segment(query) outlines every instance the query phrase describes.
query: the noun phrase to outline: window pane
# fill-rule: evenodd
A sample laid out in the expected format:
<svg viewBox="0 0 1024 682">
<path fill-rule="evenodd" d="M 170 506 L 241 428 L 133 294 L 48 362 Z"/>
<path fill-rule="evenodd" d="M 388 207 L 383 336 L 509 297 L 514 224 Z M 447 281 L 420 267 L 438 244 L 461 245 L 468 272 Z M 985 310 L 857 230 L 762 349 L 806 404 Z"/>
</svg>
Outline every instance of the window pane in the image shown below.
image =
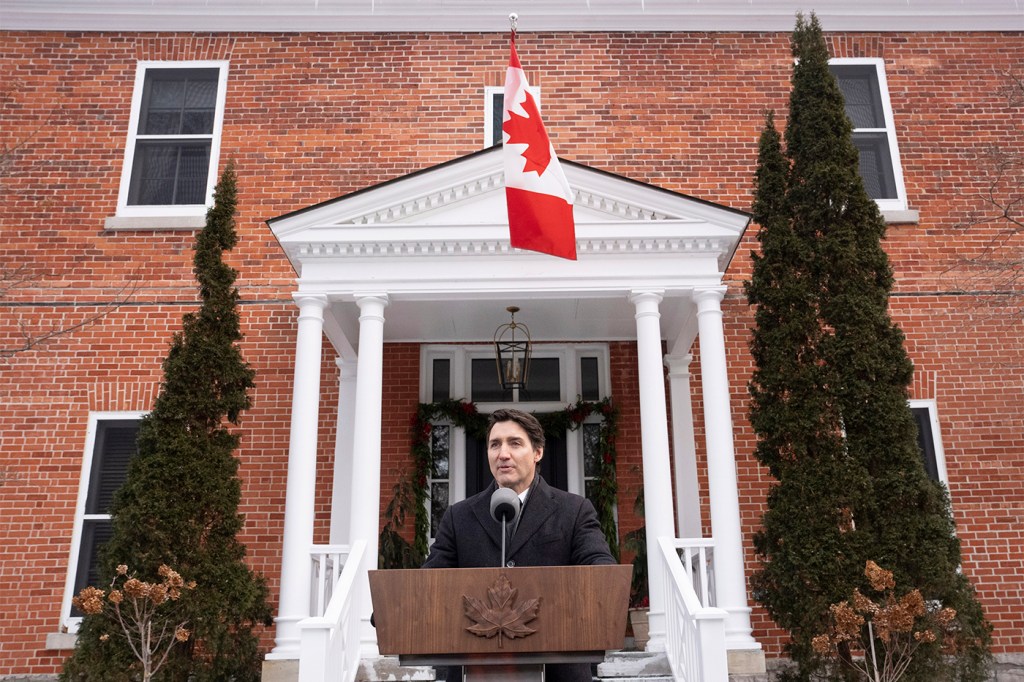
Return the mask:
<svg viewBox="0 0 1024 682">
<path fill-rule="evenodd" d="M 503 93 L 497 92 L 492 94 L 492 113 L 491 146 L 502 143 L 503 139 L 502 125 L 503 121 Z"/>
<path fill-rule="evenodd" d="M 187 80 L 184 105 L 188 109 L 204 109 L 213 110 L 216 102 L 217 78 L 217 70 L 210 70 L 206 75 L 193 73 Z"/>
<path fill-rule="evenodd" d="M 448 478 L 449 472 L 450 434 L 450 428 L 445 425 L 434 425 L 431 432 L 431 444 L 433 459 L 433 466 L 431 474 L 432 478 Z"/>
<path fill-rule="evenodd" d="M 213 130 L 218 74 L 218 69 L 149 69 L 146 74 L 138 134 L 145 135 L 211 134 Z"/>
<path fill-rule="evenodd" d="M 601 457 L 600 448 L 600 424 L 583 424 L 582 430 L 584 461 L 584 478 L 597 477 L 600 472 Z"/>
<path fill-rule="evenodd" d="M 583 357 L 580 361 L 581 391 L 581 397 L 583 400 L 596 401 L 600 399 L 598 367 L 598 359 L 595 357 Z"/>
<path fill-rule="evenodd" d="M 859 169 L 865 188 L 871 198 L 876 199 L 887 199 L 896 198 L 895 179 L 887 135 L 883 133 L 854 133 L 853 141 L 860 153 Z"/>
<path fill-rule="evenodd" d="M 855 128 L 885 128 L 881 99 L 881 95 L 875 65 L 835 65 L 830 68 L 837 78 L 846 103 L 846 113 Z"/>
<path fill-rule="evenodd" d="M 175 78 L 170 71 L 156 70 L 149 70 L 147 74 L 147 83 L 145 87 L 151 90 L 149 94 L 149 110 L 180 110 L 185 90 L 185 82 L 184 75 Z"/>
<path fill-rule="evenodd" d="M 187 110 L 183 111 L 182 124 L 182 134 L 207 134 L 212 131 L 214 118 L 214 110 Z"/>
<path fill-rule="evenodd" d="M 432 365 L 432 401 L 436 402 L 449 399 L 450 397 L 450 360 L 446 359 L 434 359 Z"/>
<path fill-rule="evenodd" d="M 151 109 L 146 113 L 143 126 L 146 131 L 153 131 L 142 134 L 177 134 L 181 127 L 181 112 L 177 109 L 169 110 Z"/>
<path fill-rule="evenodd" d="M 138 205 L 157 205 L 173 203 L 174 190 L 173 184 L 177 163 L 177 147 L 173 145 L 146 143 L 139 142 L 136 146 L 131 186 L 129 196 L 129 204 Z"/>
<path fill-rule="evenodd" d="M 208 142 L 200 145 L 181 145 L 181 149 L 175 198 L 174 204 L 200 204 L 205 203 L 207 176 L 209 166 L 210 146 Z"/>
<path fill-rule="evenodd" d="M 446 482 L 435 482 L 431 484 L 430 496 L 431 524 L 431 529 L 430 533 L 431 537 L 436 537 L 437 529 L 444 514 L 449 505 L 449 484 Z"/>
<path fill-rule="evenodd" d="M 185 84 L 184 80 L 167 80 L 158 78 L 151 70 L 147 75 L 147 82 L 145 86 L 143 110 L 140 119 L 140 126 L 139 133 L 147 135 L 176 134 L 180 133 L 182 101 L 184 96 Z"/>
<path fill-rule="evenodd" d="M 473 359 L 471 365 L 471 401 L 476 402 L 510 402 L 512 398 L 512 390 L 502 390 L 498 376 L 496 363 L 494 359 Z"/>
<path fill-rule="evenodd" d="M 560 381 L 560 358 L 535 358 L 531 359 L 526 388 L 521 392 L 520 401 L 556 401 L 561 400 Z"/>
<path fill-rule="evenodd" d="M 186 142 L 157 142 L 137 141 L 128 204 L 136 205 L 205 204 L 207 174 L 209 169 L 210 141 Z"/>
</svg>

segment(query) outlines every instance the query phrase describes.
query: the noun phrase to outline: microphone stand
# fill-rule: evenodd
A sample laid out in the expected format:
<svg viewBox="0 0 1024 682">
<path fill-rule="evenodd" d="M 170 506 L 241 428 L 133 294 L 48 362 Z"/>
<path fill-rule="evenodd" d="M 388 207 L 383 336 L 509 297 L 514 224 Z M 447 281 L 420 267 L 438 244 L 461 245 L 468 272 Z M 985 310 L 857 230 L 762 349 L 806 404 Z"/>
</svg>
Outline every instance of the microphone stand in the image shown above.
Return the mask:
<svg viewBox="0 0 1024 682">
<path fill-rule="evenodd" d="M 500 567 L 503 568 L 506 566 L 506 556 L 507 520 L 507 515 L 502 513 L 502 532 L 501 555 L 501 562 Z"/>
</svg>

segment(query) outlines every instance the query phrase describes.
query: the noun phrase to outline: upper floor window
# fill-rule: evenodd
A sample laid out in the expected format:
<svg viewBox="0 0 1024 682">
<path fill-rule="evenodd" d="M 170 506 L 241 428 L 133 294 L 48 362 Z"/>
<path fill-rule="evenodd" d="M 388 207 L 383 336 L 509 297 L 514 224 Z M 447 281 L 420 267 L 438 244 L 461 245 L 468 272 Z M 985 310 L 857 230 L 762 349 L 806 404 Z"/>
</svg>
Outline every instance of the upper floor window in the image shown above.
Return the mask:
<svg viewBox="0 0 1024 682">
<path fill-rule="evenodd" d="M 905 210 L 907 205 L 892 113 L 885 76 L 883 59 L 844 58 L 830 60 L 830 69 L 837 79 L 845 100 L 846 113 L 853 125 L 853 141 L 860 154 L 860 173 L 866 190 L 882 210 Z"/>
<path fill-rule="evenodd" d="M 215 180 L 225 99 L 227 62 L 141 62 L 138 66 L 119 202 L 118 214 L 128 216 L 203 215 L 210 201 Z"/>
<path fill-rule="evenodd" d="M 503 133 L 502 129 L 503 113 L 504 87 L 490 86 L 485 88 L 485 107 L 484 146 L 486 148 L 503 143 Z M 539 109 L 541 103 L 541 93 L 539 88 L 531 85 L 530 90 L 536 101 Z"/>
<path fill-rule="evenodd" d="M 502 125 L 504 92 L 502 87 L 486 87 L 485 95 L 484 147 L 490 147 L 502 143 Z"/>
</svg>

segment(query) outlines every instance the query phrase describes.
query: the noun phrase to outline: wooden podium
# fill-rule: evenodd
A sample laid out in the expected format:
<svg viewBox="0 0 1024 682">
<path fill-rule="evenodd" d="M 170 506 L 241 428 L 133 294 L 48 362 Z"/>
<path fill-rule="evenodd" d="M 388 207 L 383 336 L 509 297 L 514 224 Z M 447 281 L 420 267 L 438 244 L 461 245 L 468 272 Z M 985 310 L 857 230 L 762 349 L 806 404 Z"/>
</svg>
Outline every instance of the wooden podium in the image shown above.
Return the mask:
<svg viewBox="0 0 1024 682">
<path fill-rule="evenodd" d="M 466 666 L 466 680 L 541 681 L 545 663 L 589 663 L 603 660 L 606 650 L 622 648 L 632 568 L 627 565 L 458 569 L 375 570 L 369 576 L 379 650 L 381 654 L 398 655 L 403 665 Z"/>
</svg>

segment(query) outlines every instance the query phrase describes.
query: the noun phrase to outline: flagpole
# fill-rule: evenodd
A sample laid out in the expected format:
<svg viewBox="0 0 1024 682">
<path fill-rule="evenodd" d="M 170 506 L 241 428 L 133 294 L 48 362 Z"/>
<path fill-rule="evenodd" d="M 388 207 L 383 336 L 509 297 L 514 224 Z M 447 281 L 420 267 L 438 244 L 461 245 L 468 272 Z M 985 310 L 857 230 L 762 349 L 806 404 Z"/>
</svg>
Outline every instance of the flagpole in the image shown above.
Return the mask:
<svg viewBox="0 0 1024 682">
<path fill-rule="evenodd" d="M 534 251 L 576 261 L 575 223 L 573 213 L 573 193 L 561 168 L 541 119 L 536 99 L 532 94 L 517 53 L 516 42 L 518 15 L 512 12 L 509 16 L 511 32 L 509 61 L 504 90 L 502 123 L 505 190 L 509 221 L 510 243 L 514 248 Z"/>
</svg>

